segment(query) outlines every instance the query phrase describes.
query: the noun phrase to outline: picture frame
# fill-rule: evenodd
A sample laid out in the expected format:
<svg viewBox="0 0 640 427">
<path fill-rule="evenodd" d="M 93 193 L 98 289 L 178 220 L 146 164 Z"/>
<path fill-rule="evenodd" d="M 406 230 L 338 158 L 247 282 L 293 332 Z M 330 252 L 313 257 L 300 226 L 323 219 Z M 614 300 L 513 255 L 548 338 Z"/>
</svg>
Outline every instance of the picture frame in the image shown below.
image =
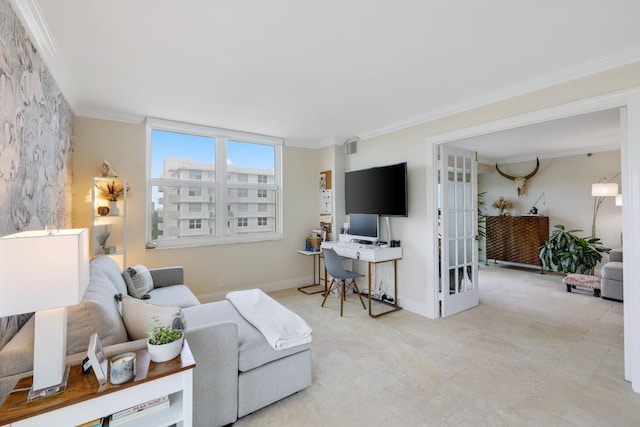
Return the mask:
<svg viewBox="0 0 640 427">
<path fill-rule="evenodd" d="M 332 188 L 332 174 L 331 170 L 321 171 L 320 173 L 319 190 L 323 191 L 326 190 L 331 190 Z"/>
<path fill-rule="evenodd" d="M 100 385 L 103 385 L 107 383 L 107 359 L 98 336 L 97 333 L 91 335 L 87 351 L 87 355 L 94 373 Z"/>
</svg>

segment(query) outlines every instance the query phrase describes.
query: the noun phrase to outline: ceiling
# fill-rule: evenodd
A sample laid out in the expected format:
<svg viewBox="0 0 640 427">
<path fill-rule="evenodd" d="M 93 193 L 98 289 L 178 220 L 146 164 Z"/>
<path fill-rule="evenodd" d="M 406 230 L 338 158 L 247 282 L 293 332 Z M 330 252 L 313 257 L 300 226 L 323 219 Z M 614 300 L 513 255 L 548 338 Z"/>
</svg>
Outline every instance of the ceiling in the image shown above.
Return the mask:
<svg viewBox="0 0 640 427">
<path fill-rule="evenodd" d="M 537 157 L 541 159 L 621 149 L 620 111 L 616 108 L 531 125 L 464 139 L 449 143 L 453 146 L 478 152 L 478 158 L 480 162 L 492 164 L 496 162 L 507 163 L 531 160 Z"/>
<path fill-rule="evenodd" d="M 147 116 L 283 137 L 290 145 L 321 146 L 358 136 L 364 139 L 523 93 L 640 60 L 640 2 L 633 0 L 571 0 L 494 0 L 490 1 L 406 0 L 373 2 L 368 0 L 327 0 L 314 3 L 296 0 L 246 1 L 194 0 L 122 0 L 100 1 L 68 0 L 11 0 L 76 115 L 139 122 Z M 528 155 L 517 150 L 520 145 L 509 139 L 509 157 L 514 158 Z M 487 158 L 501 157 L 499 151 L 487 154 Z M 580 126 L 592 124 L 592 120 L 584 120 Z"/>
</svg>

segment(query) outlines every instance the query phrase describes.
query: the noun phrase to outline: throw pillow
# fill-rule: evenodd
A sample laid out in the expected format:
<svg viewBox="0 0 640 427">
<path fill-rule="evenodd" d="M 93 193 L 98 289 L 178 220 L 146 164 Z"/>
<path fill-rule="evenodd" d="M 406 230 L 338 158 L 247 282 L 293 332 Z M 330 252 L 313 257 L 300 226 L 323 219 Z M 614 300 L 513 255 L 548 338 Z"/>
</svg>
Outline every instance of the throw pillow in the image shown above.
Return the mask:
<svg viewBox="0 0 640 427">
<path fill-rule="evenodd" d="M 147 333 L 150 328 L 155 325 L 166 326 L 172 326 L 173 329 L 186 329 L 186 323 L 184 319 L 184 314 L 180 307 L 163 306 L 150 303 L 126 295 L 122 295 L 122 314 L 124 323 L 130 339 L 134 340 L 148 337 Z"/>
<path fill-rule="evenodd" d="M 141 298 L 154 288 L 152 277 L 148 269 L 144 265 L 139 264 L 128 268 L 122 273 L 128 290 L 128 294 L 136 298 Z"/>
</svg>

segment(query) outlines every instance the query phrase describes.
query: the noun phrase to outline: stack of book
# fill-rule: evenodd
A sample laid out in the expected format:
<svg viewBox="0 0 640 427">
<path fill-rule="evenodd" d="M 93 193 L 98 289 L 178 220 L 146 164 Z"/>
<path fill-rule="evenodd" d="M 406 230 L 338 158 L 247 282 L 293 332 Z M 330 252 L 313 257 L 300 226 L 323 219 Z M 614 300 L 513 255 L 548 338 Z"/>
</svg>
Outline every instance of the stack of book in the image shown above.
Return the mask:
<svg viewBox="0 0 640 427">
<path fill-rule="evenodd" d="M 120 425 L 135 419 L 149 414 L 170 406 L 169 396 L 161 396 L 161 397 L 142 403 L 115 413 L 111 415 L 109 426 L 112 427 Z"/>
</svg>

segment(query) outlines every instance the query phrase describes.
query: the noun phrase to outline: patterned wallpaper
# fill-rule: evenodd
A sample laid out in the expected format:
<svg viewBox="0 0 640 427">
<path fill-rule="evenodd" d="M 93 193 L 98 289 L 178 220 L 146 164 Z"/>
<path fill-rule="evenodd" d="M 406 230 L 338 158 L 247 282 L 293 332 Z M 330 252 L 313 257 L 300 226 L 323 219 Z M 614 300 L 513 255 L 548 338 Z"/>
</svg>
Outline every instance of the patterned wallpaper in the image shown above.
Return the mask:
<svg viewBox="0 0 640 427">
<path fill-rule="evenodd" d="M 72 136 L 73 113 L 57 87 L 45 65 L 29 39 L 21 23 L 9 4 L 8 0 L 0 0 L 0 236 L 26 230 L 42 229 L 47 225 L 54 225 L 61 228 L 71 226 L 71 202 L 72 156 L 73 147 Z M 29 315 L 0 318 L 0 349 L 6 343 L 20 326 L 28 319 Z"/>
</svg>

